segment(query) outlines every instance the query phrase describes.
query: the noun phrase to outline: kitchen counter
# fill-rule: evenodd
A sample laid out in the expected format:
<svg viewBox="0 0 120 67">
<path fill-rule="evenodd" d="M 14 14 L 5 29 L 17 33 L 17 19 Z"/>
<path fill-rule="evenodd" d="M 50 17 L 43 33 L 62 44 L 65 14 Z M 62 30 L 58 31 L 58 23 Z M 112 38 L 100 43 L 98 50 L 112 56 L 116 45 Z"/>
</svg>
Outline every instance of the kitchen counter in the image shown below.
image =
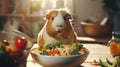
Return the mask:
<svg viewBox="0 0 120 67">
<path fill-rule="evenodd" d="M 76 38 L 78 42 L 87 43 L 98 43 L 107 44 L 108 42 L 111 38 L 112 37 L 100 37 L 102 38 L 98 37 L 99 38 L 95 37 L 89 37 L 83 33 L 77 33 Z"/>
<path fill-rule="evenodd" d="M 89 54 L 87 59 L 86 60 L 83 64 L 80 64 L 82 65 L 77 67 L 99 67 L 101 66 L 97 66 L 90 64 L 94 61 L 93 60 L 99 61 L 100 58 L 102 61 L 105 61 L 106 57 L 107 58 L 111 60 L 113 60 L 113 58 L 109 51 L 109 47 L 103 44 L 93 43 L 94 44 L 90 43 L 83 43 L 83 44 L 87 49 L 88 47 L 88 49 L 90 52 L 90 54 Z M 35 62 L 31 57 L 31 55 L 29 55 L 28 58 L 27 67 L 44 67 L 40 65 Z"/>
</svg>

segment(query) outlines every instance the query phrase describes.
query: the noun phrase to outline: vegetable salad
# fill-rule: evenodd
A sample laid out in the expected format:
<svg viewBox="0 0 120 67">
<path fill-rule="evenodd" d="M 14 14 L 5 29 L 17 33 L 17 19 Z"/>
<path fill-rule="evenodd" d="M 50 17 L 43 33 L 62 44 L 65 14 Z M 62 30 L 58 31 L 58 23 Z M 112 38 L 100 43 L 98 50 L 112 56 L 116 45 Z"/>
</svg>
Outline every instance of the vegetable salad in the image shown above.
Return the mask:
<svg viewBox="0 0 120 67">
<path fill-rule="evenodd" d="M 54 56 L 67 56 L 72 55 L 83 54 L 87 52 L 87 49 L 83 47 L 83 45 L 79 43 L 74 43 L 70 45 L 62 45 L 62 42 L 60 41 L 57 42 L 53 44 L 50 44 L 39 46 L 40 47 L 32 50 L 32 51 L 37 54 L 43 55 Z"/>
</svg>

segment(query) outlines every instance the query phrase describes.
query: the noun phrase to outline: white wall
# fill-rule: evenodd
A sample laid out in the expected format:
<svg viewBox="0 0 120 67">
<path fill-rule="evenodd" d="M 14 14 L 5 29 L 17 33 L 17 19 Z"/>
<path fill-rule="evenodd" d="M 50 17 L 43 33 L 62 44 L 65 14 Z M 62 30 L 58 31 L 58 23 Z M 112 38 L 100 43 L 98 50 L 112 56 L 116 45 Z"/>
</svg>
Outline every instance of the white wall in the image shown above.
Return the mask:
<svg viewBox="0 0 120 67">
<path fill-rule="evenodd" d="M 105 12 L 101 6 L 102 5 L 100 5 L 102 0 L 65 0 L 65 7 L 67 7 L 72 11 L 70 12 L 74 12 L 71 14 L 76 15 L 74 16 L 78 18 L 77 21 L 81 21 L 89 18 L 94 18 L 99 20 L 103 19 L 106 15 L 108 13 L 105 13 Z M 29 4 L 30 5 L 29 1 L 31 0 L 22 0 L 22 7 L 23 9 L 27 9 L 29 12 L 29 6 L 30 8 Z M 73 5 L 72 3 L 73 1 Z M 43 12 L 45 12 L 44 10 Z"/>
<path fill-rule="evenodd" d="M 103 19 L 103 18 L 105 15 L 106 14 L 103 9 L 100 5 L 100 4 L 102 0 L 65 0 L 65 7 L 67 7 L 72 11 L 70 12 L 74 12 L 72 14 L 78 17 L 78 21 L 84 20 L 90 18 Z M 29 14 L 29 10 L 30 6 L 29 7 L 30 3 L 30 0 L 21 0 L 22 2 L 22 7 L 21 5 L 22 9 L 27 9 Z M 73 1 L 73 5 L 72 3 Z"/>
</svg>

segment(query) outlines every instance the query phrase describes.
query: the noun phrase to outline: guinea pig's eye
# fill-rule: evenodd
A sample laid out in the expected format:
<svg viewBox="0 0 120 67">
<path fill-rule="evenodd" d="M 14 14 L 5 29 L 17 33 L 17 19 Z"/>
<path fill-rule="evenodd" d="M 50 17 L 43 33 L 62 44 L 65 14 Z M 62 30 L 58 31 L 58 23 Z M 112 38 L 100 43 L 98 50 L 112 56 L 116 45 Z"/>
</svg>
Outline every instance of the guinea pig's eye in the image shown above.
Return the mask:
<svg viewBox="0 0 120 67">
<path fill-rule="evenodd" d="M 54 17 L 52 17 L 52 20 L 54 20 Z"/>
</svg>

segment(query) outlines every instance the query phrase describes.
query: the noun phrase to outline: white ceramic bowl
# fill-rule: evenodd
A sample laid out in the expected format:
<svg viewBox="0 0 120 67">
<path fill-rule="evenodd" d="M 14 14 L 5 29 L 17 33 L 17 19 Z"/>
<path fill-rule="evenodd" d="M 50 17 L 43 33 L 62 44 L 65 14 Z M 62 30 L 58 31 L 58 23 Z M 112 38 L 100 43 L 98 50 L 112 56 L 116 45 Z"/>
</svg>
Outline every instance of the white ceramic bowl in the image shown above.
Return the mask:
<svg viewBox="0 0 120 67">
<path fill-rule="evenodd" d="M 75 55 L 65 56 L 49 56 L 37 54 L 35 53 L 31 50 L 30 52 L 32 56 L 32 57 L 36 62 L 45 67 L 71 67 L 80 66 L 80 64 L 81 64 L 85 61 L 89 54 L 89 50 L 87 48 L 87 52 L 84 54 Z M 33 47 L 33 49 L 34 49 L 34 48 Z"/>
</svg>

